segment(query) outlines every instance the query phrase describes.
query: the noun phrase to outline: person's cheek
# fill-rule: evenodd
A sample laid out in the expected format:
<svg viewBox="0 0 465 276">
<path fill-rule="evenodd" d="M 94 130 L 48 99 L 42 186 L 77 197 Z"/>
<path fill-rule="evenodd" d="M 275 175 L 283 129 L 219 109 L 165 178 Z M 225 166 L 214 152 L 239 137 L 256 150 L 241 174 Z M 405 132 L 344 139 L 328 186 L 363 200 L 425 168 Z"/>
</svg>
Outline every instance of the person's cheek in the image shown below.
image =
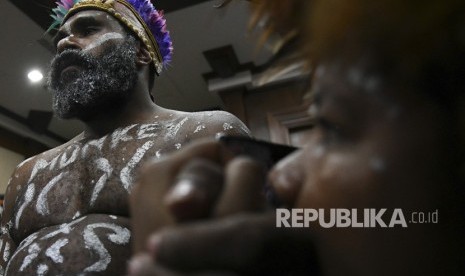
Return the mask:
<svg viewBox="0 0 465 276">
<path fill-rule="evenodd" d="M 334 150 L 314 148 L 313 151 L 306 154 L 306 162 L 310 162 L 306 166 L 307 176 L 299 195 L 296 205 L 301 208 L 322 208 L 326 209 L 335 208 L 373 208 L 379 205 L 380 193 L 385 183 L 384 178 L 388 170 L 386 161 L 381 154 L 377 154 L 371 147 L 366 147 L 362 145 L 351 148 Z"/>
</svg>

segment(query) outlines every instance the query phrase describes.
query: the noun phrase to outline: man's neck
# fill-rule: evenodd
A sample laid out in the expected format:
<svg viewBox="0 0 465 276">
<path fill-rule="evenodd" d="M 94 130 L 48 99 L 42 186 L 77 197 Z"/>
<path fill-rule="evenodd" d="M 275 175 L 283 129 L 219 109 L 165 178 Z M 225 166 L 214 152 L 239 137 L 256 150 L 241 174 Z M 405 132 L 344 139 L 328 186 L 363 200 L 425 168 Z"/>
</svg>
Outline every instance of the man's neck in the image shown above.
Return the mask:
<svg viewBox="0 0 465 276">
<path fill-rule="evenodd" d="M 138 89 L 137 88 L 132 92 L 130 98 L 125 102 L 117 106 L 112 107 L 99 113 L 87 120 L 83 120 L 86 126 L 84 134 L 86 138 L 94 138 L 101 137 L 119 128 L 132 124 L 146 122 L 155 117 L 157 113 L 161 112 L 163 109 L 151 101 L 148 90 Z"/>
</svg>

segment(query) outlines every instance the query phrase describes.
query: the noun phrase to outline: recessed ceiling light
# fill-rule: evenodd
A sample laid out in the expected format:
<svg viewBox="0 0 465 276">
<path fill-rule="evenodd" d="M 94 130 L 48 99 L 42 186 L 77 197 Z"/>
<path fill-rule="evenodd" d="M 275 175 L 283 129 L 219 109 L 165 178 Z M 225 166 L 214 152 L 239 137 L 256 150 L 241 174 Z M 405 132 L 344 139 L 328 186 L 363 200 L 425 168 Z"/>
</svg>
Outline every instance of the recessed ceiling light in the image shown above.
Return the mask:
<svg viewBox="0 0 465 276">
<path fill-rule="evenodd" d="M 43 79 L 43 74 L 38 70 L 33 70 L 28 73 L 28 78 L 33 82 L 38 82 Z"/>
</svg>

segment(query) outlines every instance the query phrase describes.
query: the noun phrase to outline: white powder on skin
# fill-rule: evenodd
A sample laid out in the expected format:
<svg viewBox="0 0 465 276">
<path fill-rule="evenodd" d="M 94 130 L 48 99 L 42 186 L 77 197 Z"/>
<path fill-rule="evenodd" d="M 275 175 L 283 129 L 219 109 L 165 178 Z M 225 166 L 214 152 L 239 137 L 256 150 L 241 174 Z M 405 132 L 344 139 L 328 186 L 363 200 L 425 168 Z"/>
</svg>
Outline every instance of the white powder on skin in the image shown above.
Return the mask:
<svg viewBox="0 0 465 276">
<path fill-rule="evenodd" d="M 144 139 L 154 137 L 158 136 L 157 135 L 157 134 L 153 132 L 156 131 L 160 129 L 160 125 L 158 124 L 143 124 L 145 125 L 141 125 L 138 131 L 137 135 L 137 139 Z"/>
<path fill-rule="evenodd" d="M 60 156 L 61 155 L 56 155 L 58 156 L 54 157 L 50 163 L 50 165 L 49 170 L 53 170 L 55 167 L 57 163 Z"/>
<path fill-rule="evenodd" d="M 63 263 L 64 259 L 60 252 L 60 249 L 67 244 L 68 244 L 69 240 L 67 239 L 59 239 L 54 243 L 46 250 L 45 255 L 50 258 L 51 258 L 54 263 Z"/>
<path fill-rule="evenodd" d="M 3 255 L 3 259 L 6 263 L 9 260 L 10 256 L 10 243 L 6 242 L 5 243 L 4 253 Z"/>
<path fill-rule="evenodd" d="M 85 157 L 87 154 L 89 147 L 92 146 L 96 147 L 99 151 L 101 151 L 103 147 L 105 141 L 107 137 L 108 136 L 104 136 L 101 138 L 96 140 L 92 140 L 85 144 L 85 145 L 82 150 L 81 155 L 81 157 Z"/>
<path fill-rule="evenodd" d="M 34 243 L 29 246 L 28 251 L 29 255 L 27 255 L 24 259 L 22 264 L 19 270 L 22 271 L 39 255 L 40 249 L 39 245 L 36 243 Z"/>
<path fill-rule="evenodd" d="M 177 124 L 173 126 L 172 125 L 168 127 L 168 132 L 165 137 L 165 141 L 167 141 L 176 137 L 176 135 L 183 125 L 188 119 L 186 116 L 183 120 L 182 120 Z"/>
<path fill-rule="evenodd" d="M 69 234 L 71 230 L 75 229 L 72 226 L 80 222 L 87 217 L 82 217 L 70 223 L 64 223 L 59 226 L 59 229 L 49 233 L 41 238 L 41 240 L 44 240 L 52 238 L 59 234 Z"/>
<path fill-rule="evenodd" d="M 127 132 L 136 126 L 136 123 L 125 128 L 114 131 L 112 135 L 111 148 L 113 149 L 117 146 L 120 141 L 125 141 L 125 142 L 133 140 L 133 139 L 131 136 L 127 135 Z"/>
<path fill-rule="evenodd" d="M 35 187 L 33 183 L 32 183 L 28 185 L 24 199 L 24 201 L 23 203 L 18 210 L 15 221 L 15 228 L 18 229 L 20 219 L 24 210 L 27 206 L 32 200 L 34 196 L 35 192 Z"/>
<path fill-rule="evenodd" d="M 194 133 L 197 133 L 205 129 L 206 129 L 205 125 L 202 124 L 202 125 L 197 126 L 195 130 L 194 129 Z"/>
<path fill-rule="evenodd" d="M 119 40 L 123 39 L 123 35 L 119 33 L 113 32 L 108 32 L 110 33 L 106 33 L 98 37 L 91 43 L 82 50 L 84 51 L 88 51 L 100 46 L 106 42 L 110 40 Z"/>
<path fill-rule="evenodd" d="M 40 264 L 37 268 L 37 276 L 44 276 L 48 271 L 48 266 L 44 264 Z"/>
<path fill-rule="evenodd" d="M 11 258 L 11 259 L 15 258 L 16 255 L 31 244 L 37 237 L 38 235 L 39 234 L 35 233 L 33 234 L 32 234 L 22 241 Z M 9 266 L 11 263 L 12 262 L 8 263 L 7 268 L 6 266 L 6 271 L 8 271 Z"/>
<path fill-rule="evenodd" d="M 72 218 L 72 219 L 76 219 L 77 218 L 81 215 L 79 211 L 77 211 L 73 217 Z"/>
<path fill-rule="evenodd" d="M 68 173 L 62 172 L 57 176 L 52 179 L 43 189 L 37 198 L 36 209 L 37 212 L 42 215 L 49 215 L 50 212 L 48 206 L 47 197 L 50 190 Z"/>
<path fill-rule="evenodd" d="M 133 182 L 132 176 L 132 172 L 133 170 L 136 166 L 142 159 L 146 152 L 154 145 L 154 141 L 147 141 L 143 146 L 139 148 L 131 159 L 128 163 L 126 167 L 121 170 L 120 174 L 120 178 L 124 188 L 128 191 L 130 186 Z"/>
<path fill-rule="evenodd" d="M 75 162 L 77 158 L 78 153 L 80 149 L 79 147 L 76 147 L 74 151 L 72 153 L 70 158 L 68 160 L 66 152 L 61 156 L 60 163 L 60 168 L 62 169 L 71 164 Z"/>
<path fill-rule="evenodd" d="M 111 175 L 113 171 L 113 169 L 110 164 L 108 160 L 104 158 L 99 158 L 99 159 L 95 161 L 96 165 L 98 169 L 104 172 L 104 173 L 99 179 L 97 183 L 94 187 L 90 202 L 90 205 L 93 206 L 100 192 L 106 183 L 108 179 Z"/>
<path fill-rule="evenodd" d="M 35 164 L 32 171 L 31 175 L 28 181 L 29 183 L 34 178 L 39 171 L 45 169 L 49 164 L 46 160 L 42 159 L 39 159 Z"/>
<path fill-rule="evenodd" d="M 235 128 L 229 123 L 224 123 L 223 126 L 224 131 L 226 131 Z"/>
<path fill-rule="evenodd" d="M 107 250 L 102 243 L 99 238 L 94 232 L 94 228 L 105 228 L 114 231 L 114 234 L 107 234 L 108 240 L 109 240 L 116 244 L 123 245 L 128 243 L 130 238 L 130 231 L 126 228 L 119 226 L 115 224 L 105 223 L 95 223 L 87 226 L 85 230 L 83 235 L 85 243 L 85 247 L 95 252 L 99 256 L 99 260 L 90 266 L 84 269 L 85 272 L 97 272 L 104 271 L 108 265 L 111 261 L 111 257 Z"/>
</svg>

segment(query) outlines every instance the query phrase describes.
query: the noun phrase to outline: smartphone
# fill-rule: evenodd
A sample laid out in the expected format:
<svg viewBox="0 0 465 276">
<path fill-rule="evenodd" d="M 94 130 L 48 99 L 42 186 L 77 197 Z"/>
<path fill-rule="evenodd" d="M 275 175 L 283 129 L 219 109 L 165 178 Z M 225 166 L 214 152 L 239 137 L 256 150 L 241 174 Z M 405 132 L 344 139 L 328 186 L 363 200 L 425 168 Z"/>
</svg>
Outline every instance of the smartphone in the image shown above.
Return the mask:
<svg viewBox="0 0 465 276">
<path fill-rule="evenodd" d="M 222 136 L 217 139 L 236 155 L 244 155 L 249 157 L 259 162 L 264 165 L 266 169 L 269 169 L 276 163 L 281 159 L 298 149 L 298 148 L 286 145 L 272 143 L 247 137 L 239 136 Z"/>
</svg>

